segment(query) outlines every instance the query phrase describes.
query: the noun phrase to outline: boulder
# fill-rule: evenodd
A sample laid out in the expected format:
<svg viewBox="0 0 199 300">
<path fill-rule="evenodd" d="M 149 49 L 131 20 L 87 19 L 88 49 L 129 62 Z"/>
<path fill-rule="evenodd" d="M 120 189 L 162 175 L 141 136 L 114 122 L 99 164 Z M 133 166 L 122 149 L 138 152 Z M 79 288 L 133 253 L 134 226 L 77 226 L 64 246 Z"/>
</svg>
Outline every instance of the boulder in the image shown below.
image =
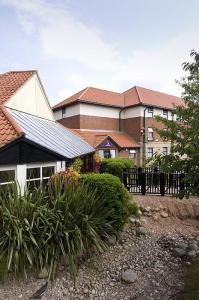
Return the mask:
<svg viewBox="0 0 199 300">
<path fill-rule="evenodd" d="M 188 251 L 187 254 L 188 258 L 192 259 L 196 257 L 196 255 L 197 255 L 195 250 L 191 250 L 193 251 Z"/>
<path fill-rule="evenodd" d="M 198 245 L 195 243 L 191 243 L 190 245 L 189 243 L 188 250 L 193 251 L 191 250 L 197 251 L 198 249 Z"/>
<path fill-rule="evenodd" d="M 186 251 L 183 249 L 177 247 L 173 249 L 173 255 L 177 257 L 183 257 L 187 255 Z"/>
<path fill-rule="evenodd" d="M 188 247 L 188 244 L 187 244 L 183 242 L 182 242 L 178 244 L 177 247 L 178 248 L 182 249 L 186 251 Z"/>
<path fill-rule="evenodd" d="M 122 275 L 121 276 L 122 280 L 126 283 L 133 283 L 135 282 L 137 278 L 137 274 L 132 270 L 130 269 L 126 269 L 128 270 L 122 271 Z"/>
</svg>

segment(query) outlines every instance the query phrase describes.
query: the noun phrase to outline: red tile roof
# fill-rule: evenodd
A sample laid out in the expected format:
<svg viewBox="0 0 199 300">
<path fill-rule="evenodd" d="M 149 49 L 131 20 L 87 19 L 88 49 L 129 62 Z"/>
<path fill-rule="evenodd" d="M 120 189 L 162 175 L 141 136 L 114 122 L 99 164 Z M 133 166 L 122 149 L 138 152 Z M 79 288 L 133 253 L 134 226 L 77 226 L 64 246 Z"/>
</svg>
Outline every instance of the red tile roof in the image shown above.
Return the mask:
<svg viewBox="0 0 199 300">
<path fill-rule="evenodd" d="M 183 105 L 183 100 L 179 97 L 156 91 L 141 87 L 136 86 L 128 90 L 123 93 L 125 100 L 125 106 L 128 106 L 138 104 L 142 104 L 160 107 L 164 107 L 169 109 L 173 109 L 175 104 L 176 105 Z"/>
<path fill-rule="evenodd" d="M 79 100 L 82 102 L 88 102 L 100 104 L 104 105 L 113 106 L 123 107 L 124 105 L 124 98 L 122 94 L 115 92 L 100 89 L 91 87 L 87 87 L 74 95 L 59 103 L 53 107 L 53 111 L 66 105 L 70 104 Z"/>
<path fill-rule="evenodd" d="M 0 146 L 2 146 L 15 139 L 22 135 L 23 133 L 19 126 L 17 124 L 14 119 L 11 115 L 6 109 L 5 107 L 1 106 L 0 107 Z"/>
<path fill-rule="evenodd" d="M 4 105 L 17 90 L 23 86 L 25 82 L 33 76 L 36 72 L 37 71 L 32 70 L 30 71 L 13 71 L 1 74 L 0 75 L 0 146 L 1 146 L 17 138 L 23 134 L 22 130 L 19 127 L 12 116 L 4 106 Z"/>
<path fill-rule="evenodd" d="M 53 110 L 56 110 L 70 104 L 78 101 L 85 102 L 95 103 L 101 105 L 113 106 L 118 107 L 128 107 L 128 106 L 141 104 L 167 108 L 171 109 L 175 106 L 172 104 L 178 105 L 182 105 L 183 103 L 182 99 L 178 97 L 170 95 L 160 92 L 136 86 L 122 93 L 113 92 L 105 90 L 89 87 L 82 90 L 76 94 L 59 103 L 53 107 Z"/>
<path fill-rule="evenodd" d="M 79 135 L 88 143 L 92 146 L 96 148 L 99 145 L 107 138 L 109 137 L 110 138 L 121 148 L 139 148 L 140 146 L 132 137 L 124 132 L 116 131 L 95 131 L 76 129 L 71 129 L 73 132 Z"/>
</svg>

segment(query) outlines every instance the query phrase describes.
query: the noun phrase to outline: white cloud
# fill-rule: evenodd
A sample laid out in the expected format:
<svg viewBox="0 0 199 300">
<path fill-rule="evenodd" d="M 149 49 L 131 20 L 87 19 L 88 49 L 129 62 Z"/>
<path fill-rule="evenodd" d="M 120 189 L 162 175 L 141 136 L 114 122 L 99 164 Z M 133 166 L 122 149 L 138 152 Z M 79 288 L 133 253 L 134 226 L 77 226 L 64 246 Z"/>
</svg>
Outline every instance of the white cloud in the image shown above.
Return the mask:
<svg viewBox="0 0 199 300">
<path fill-rule="evenodd" d="M 73 17 L 67 10 L 56 3 L 56 5 L 42 0 L 26 1 L 28 0 L 8 0 L 4 2 L 11 5 L 17 10 L 19 20 L 25 32 L 29 32 L 34 28 L 37 30 L 43 51 L 46 56 L 50 58 L 73 60 L 91 68 L 98 70 L 104 69 L 108 67 L 112 69 L 116 68 L 116 64 L 115 61 L 117 56 L 117 52 L 114 47 L 104 40 L 100 31 L 92 27 L 87 26 Z"/>
<path fill-rule="evenodd" d="M 147 46 L 143 49 L 126 49 L 125 52 L 129 54 L 124 61 L 123 56 L 115 46 L 104 40 L 105 34 L 97 28 L 90 27 L 72 16 L 69 12 L 66 7 L 60 6 L 55 2 L 55 4 L 42 0 L 0 0 L 0 1 L 13 6 L 16 10 L 18 14 L 20 23 L 26 33 L 37 32 L 43 52 L 47 58 L 53 58 L 65 62 L 66 60 L 75 63 L 79 63 L 79 74 L 67 70 L 67 74 L 65 79 L 66 84 L 58 93 L 60 98 L 64 98 L 87 86 L 96 86 L 107 89 L 121 91 L 135 85 L 139 85 L 169 93 L 179 95 L 180 90 L 178 86 L 175 82 L 175 79 L 179 79 L 182 75 L 182 62 L 189 59 L 189 53 L 192 48 L 199 50 L 199 28 L 187 28 L 186 33 L 182 28 L 182 33 L 174 38 L 165 40 L 165 44 L 153 49 L 149 51 Z M 84 73 L 85 68 L 89 71 Z M 136 40 L 136 45 L 140 44 Z M 63 3 L 67 4 L 67 0 Z"/>
</svg>

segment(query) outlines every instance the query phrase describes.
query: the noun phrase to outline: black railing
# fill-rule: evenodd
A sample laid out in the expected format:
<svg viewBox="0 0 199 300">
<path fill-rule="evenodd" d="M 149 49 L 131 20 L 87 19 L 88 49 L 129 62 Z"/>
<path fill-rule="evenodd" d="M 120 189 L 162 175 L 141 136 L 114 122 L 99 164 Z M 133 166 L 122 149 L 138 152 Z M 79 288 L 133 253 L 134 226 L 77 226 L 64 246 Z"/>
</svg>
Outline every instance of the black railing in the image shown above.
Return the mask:
<svg viewBox="0 0 199 300">
<path fill-rule="evenodd" d="M 143 194 L 141 195 L 150 194 L 157 194 L 162 196 L 167 195 L 171 195 L 178 194 L 184 190 L 188 186 L 185 186 L 183 179 L 186 175 L 182 172 L 166 173 L 159 169 L 155 168 L 154 169 L 148 168 L 132 168 L 130 169 L 125 169 L 123 173 L 123 182 L 126 188 L 132 193 Z"/>
</svg>

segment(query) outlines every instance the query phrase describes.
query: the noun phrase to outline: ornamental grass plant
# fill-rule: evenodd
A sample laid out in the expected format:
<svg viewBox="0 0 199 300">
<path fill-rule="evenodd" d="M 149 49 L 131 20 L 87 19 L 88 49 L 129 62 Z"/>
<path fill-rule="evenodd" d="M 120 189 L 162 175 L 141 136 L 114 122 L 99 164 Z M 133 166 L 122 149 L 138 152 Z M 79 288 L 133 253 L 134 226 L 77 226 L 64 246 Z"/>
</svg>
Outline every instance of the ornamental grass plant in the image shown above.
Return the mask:
<svg viewBox="0 0 199 300">
<path fill-rule="evenodd" d="M 116 235 L 119 229 L 122 225 L 116 227 L 117 217 L 115 206 L 113 205 L 114 199 L 110 197 L 110 190 L 100 190 L 95 184 L 91 185 L 81 181 L 75 181 L 69 185 L 65 184 L 64 180 L 65 176 L 55 176 L 46 188 L 34 188 L 30 191 L 26 191 L 24 195 L 21 194 L 16 183 L 12 187 L 0 192 L 0 274 L 2 280 L 6 280 L 10 272 L 16 277 L 21 276 L 26 276 L 31 271 L 38 272 L 44 268 L 46 268 L 51 279 L 55 278 L 59 263 L 65 261 L 69 265 L 68 269 L 70 273 L 74 278 L 81 260 L 85 255 L 89 256 L 93 253 L 100 253 L 107 249 L 107 240 L 112 235 Z M 123 204 L 121 204 L 120 211 Z"/>
</svg>

